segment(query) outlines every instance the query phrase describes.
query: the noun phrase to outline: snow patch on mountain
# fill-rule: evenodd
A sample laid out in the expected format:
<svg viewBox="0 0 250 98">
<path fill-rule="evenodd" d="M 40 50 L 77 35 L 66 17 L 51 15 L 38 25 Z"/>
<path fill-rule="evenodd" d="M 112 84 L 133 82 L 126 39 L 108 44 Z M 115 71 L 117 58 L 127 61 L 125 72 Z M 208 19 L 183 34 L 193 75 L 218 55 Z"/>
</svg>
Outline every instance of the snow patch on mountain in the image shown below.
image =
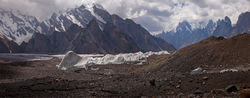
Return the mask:
<svg viewBox="0 0 250 98">
<path fill-rule="evenodd" d="M 6 10 L 0 9 L 0 19 L 1 17 L 0 24 L 0 33 L 7 37 L 7 38 L 16 42 L 19 44 L 20 44 L 24 41 L 26 41 L 26 42 L 31 38 L 32 34 L 36 32 L 40 32 L 41 31 L 41 27 L 39 27 L 40 22 L 39 21 L 38 19 L 32 16 L 25 15 L 18 11 L 12 10 Z"/>
<path fill-rule="evenodd" d="M 85 27 L 74 17 L 76 16 L 70 15 L 65 16 L 70 20 L 75 24 L 76 24 L 81 27 Z"/>
</svg>

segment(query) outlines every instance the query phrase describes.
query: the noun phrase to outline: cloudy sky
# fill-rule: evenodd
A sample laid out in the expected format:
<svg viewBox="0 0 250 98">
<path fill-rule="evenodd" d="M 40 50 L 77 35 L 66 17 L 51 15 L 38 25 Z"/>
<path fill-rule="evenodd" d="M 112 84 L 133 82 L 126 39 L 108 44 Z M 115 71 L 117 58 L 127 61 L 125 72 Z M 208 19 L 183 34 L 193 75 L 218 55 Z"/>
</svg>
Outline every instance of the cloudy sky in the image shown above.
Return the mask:
<svg viewBox="0 0 250 98">
<path fill-rule="evenodd" d="M 50 16 L 52 12 L 58 11 L 62 11 L 67 9 L 76 7 L 84 3 L 98 3 L 102 5 L 107 10 L 112 14 L 117 14 L 124 18 L 130 18 L 134 20 L 148 29 L 152 34 L 158 33 L 162 31 L 167 31 L 174 30 L 178 23 L 182 21 L 186 20 L 191 23 L 193 27 L 197 27 L 201 22 L 206 22 L 210 19 L 215 21 L 223 18 L 228 15 L 232 22 L 232 23 L 236 23 L 239 14 L 243 12 L 250 11 L 250 0 L 0 0 L 0 7 L 7 9 L 18 9 L 27 13 L 31 15 L 37 16 L 44 19 Z"/>
</svg>

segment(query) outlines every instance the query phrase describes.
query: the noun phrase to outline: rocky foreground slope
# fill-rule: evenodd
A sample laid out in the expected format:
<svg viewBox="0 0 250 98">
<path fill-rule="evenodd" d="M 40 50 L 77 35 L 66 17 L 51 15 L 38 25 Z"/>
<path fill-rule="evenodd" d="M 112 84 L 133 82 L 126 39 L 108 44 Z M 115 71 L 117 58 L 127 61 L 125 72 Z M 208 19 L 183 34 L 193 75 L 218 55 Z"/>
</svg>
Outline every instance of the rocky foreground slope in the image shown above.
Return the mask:
<svg viewBox="0 0 250 98">
<path fill-rule="evenodd" d="M 223 37 L 210 37 L 202 41 L 179 50 L 175 53 L 165 60 L 166 61 L 162 66 L 161 70 L 170 70 L 178 72 L 180 71 L 183 72 L 189 72 L 193 69 L 194 69 L 198 67 L 208 68 L 217 68 L 238 67 L 242 65 L 243 66 L 244 65 L 249 66 L 250 62 L 250 34 L 244 33 L 227 39 Z"/>
</svg>

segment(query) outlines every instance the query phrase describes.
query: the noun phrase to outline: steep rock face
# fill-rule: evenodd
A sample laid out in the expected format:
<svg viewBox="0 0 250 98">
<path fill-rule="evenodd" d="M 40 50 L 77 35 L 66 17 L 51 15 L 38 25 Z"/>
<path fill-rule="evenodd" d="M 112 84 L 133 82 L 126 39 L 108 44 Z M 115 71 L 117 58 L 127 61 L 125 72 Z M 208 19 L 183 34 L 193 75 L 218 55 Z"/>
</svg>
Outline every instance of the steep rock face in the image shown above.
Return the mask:
<svg viewBox="0 0 250 98">
<path fill-rule="evenodd" d="M 10 53 L 9 49 L 5 43 L 4 42 L 2 38 L 0 41 L 0 52 L 3 53 Z"/>
<path fill-rule="evenodd" d="M 137 44 L 142 51 L 158 51 L 163 50 L 174 51 L 175 49 L 172 45 L 159 38 L 157 38 L 151 35 L 150 34 L 149 32 L 139 25 L 137 24 L 133 21 L 129 19 L 124 20 L 118 16 L 116 15 L 112 15 L 112 23 L 116 26 L 122 31 L 133 39 Z"/>
<path fill-rule="evenodd" d="M 153 36 L 146 30 L 141 26 L 137 24 L 132 20 L 128 19 L 123 19 L 117 15 L 110 15 L 107 11 L 102 8 L 100 8 L 96 6 L 94 6 L 94 11 L 100 18 L 104 19 L 105 22 L 108 23 L 112 24 L 117 27 L 118 30 L 123 32 L 134 40 L 139 47 L 141 51 L 160 51 L 162 50 L 175 51 L 175 48 L 170 44 L 159 38 L 157 38 Z"/>
<path fill-rule="evenodd" d="M 53 30 L 60 32 L 65 32 L 72 24 L 76 24 L 82 27 L 86 27 L 87 25 L 94 17 L 90 11 L 83 5 L 78 8 L 76 8 L 61 14 L 53 13 L 50 19 L 46 21 L 44 21 L 45 24 L 50 26 L 56 29 Z M 47 31 L 51 30 L 50 29 L 49 27 Z"/>
<path fill-rule="evenodd" d="M 1 9 L 0 10 L 0 16 L 1 20 L 0 21 L 0 30 L 1 34 L 7 37 L 7 38 L 16 42 L 19 44 L 20 44 L 24 41 L 26 41 L 27 42 L 31 37 L 33 33 L 38 32 L 42 32 L 42 26 L 41 28 L 40 23 L 36 17 L 25 15 L 18 11 L 8 11 Z"/>
<path fill-rule="evenodd" d="M 20 45 L 24 51 L 22 52 L 29 53 L 46 53 L 49 49 L 48 45 L 49 41 L 47 37 L 47 36 L 44 35 L 39 33 L 35 33 L 29 41 L 28 43 L 24 42 Z"/>
<path fill-rule="evenodd" d="M 111 44 L 108 44 L 112 46 L 110 47 L 115 47 L 108 51 L 111 53 L 113 52 L 117 53 L 122 52 L 122 51 L 126 53 L 140 51 L 140 49 L 136 43 L 132 38 L 125 34 L 118 28 L 112 24 L 111 23 L 107 23 L 104 29 L 104 33 L 108 40 L 107 41 Z M 108 45 L 104 45 L 103 47 L 107 46 Z"/>
<path fill-rule="evenodd" d="M 140 51 L 137 45 L 131 38 L 120 31 L 116 27 L 111 24 L 107 24 L 104 29 L 104 31 L 101 30 L 96 20 L 92 20 L 87 26 L 86 28 L 82 28 L 75 24 L 69 27 L 69 29 L 65 32 L 53 32 L 52 34 L 48 35 L 35 34 L 31 40 L 27 43 L 22 44 L 23 49 L 24 48 L 25 52 L 32 53 L 53 53 L 51 54 L 65 53 L 71 50 L 76 52 L 77 53 L 118 53 L 131 52 L 135 52 Z"/>
<path fill-rule="evenodd" d="M 239 17 L 235 27 L 231 35 L 232 36 L 234 36 L 238 34 L 246 33 L 250 33 L 250 12 L 244 12 L 246 13 L 242 13 Z"/>
<path fill-rule="evenodd" d="M 23 41 L 28 42 L 31 38 L 34 33 L 49 34 L 55 31 L 60 32 L 65 32 L 72 24 L 76 24 L 81 27 L 85 28 L 90 21 L 94 19 L 96 19 L 97 20 L 100 27 L 103 28 L 104 23 L 103 19 L 99 18 L 101 16 L 96 15 L 93 11 L 93 8 L 90 7 L 88 8 L 83 5 L 81 6 L 62 13 L 53 13 L 51 17 L 47 20 L 42 21 L 32 16 L 26 15 L 18 11 L 12 10 L 8 10 L 0 9 L 0 18 L 3 20 L 0 20 L 0 30 L 1 34 L 5 36 L 9 39 L 14 41 L 20 45 Z"/>
<path fill-rule="evenodd" d="M 222 36 L 227 37 L 227 38 L 231 36 L 230 33 L 232 32 L 233 28 L 231 23 L 231 19 L 230 21 L 229 17 L 226 16 L 224 20 L 218 20 L 217 22 L 217 26 L 214 32 L 213 31 L 213 35 L 219 37 L 217 36 Z"/>
<path fill-rule="evenodd" d="M 235 26 L 235 27 L 232 26 L 231 21 L 227 16 L 223 19 L 218 20 L 215 24 L 212 20 L 210 20 L 205 28 L 187 29 L 189 23 L 180 23 L 176 29 L 176 32 L 172 31 L 168 32 L 164 32 L 156 36 L 161 38 L 172 44 L 178 49 L 182 48 L 191 44 L 193 44 L 211 36 L 215 36 L 217 37 L 222 36 L 228 38 L 232 37 L 239 34 L 246 33 L 250 33 L 250 22 L 249 24 L 250 18 L 250 12 L 245 12 L 247 13 L 242 13 L 239 17 L 236 25 Z M 183 26 L 183 24 L 186 24 L 186 26 Z M 183 28 L 180 28 L 181 27 Z"/>
<path fill-rule="evenodd" d="M 0 35 L 0 53 L 18 53 L 22 51 L 20 47 L 19 48 L 18 44 L 17 44 L 14 42 L 7 39 L 9 38 L 4 37 L 6 36 Z"/>
<path fill-rule="evenodd" d="M 186 21 L 179 23 L 179 24 L 176 29 L 176 32 L 172 31 L 168 32 L 164 32 L 156 36 L 161 38 L 174 45 L 175 48 L 179 49 L 189 45 L 200 41 L 210 36 L 214 30 L 215 28 L 215 24 L 211 19 L 206 26 L 207 27 L 203 28 L 192 29 L 190 24 Z"/>
<path fill-rule="evenodd" d="M 71 10 L 70 11 L 59 16 L 57 16 L 57 14 L 52 15 L 51 19 L 46 23 L 54 26 L 54 31 L 63 32 L 69 28 L 69 25 L 76 24 L 81 27 L 85 28 L 90 21 L 90 20 L 95 19 L 98 25 L 99 26 L 94 26 L 100 28 L 101 31 L 97 31 L 99 32 L 103 32 L 105 34 L 103 35 L 99 35 L 103 33 L 95 33 L 96 31 L 92 32 L 94 34 L 100 34 L 98 35 L 93 35 L 97 38 L 105 36 L 106 38 L 108 34 L 109 35 L 112 36 L 113 39 L 117 39 L 112 41 L 113 43 L 117 43 L 119 36 L 118 37 L 116 33 L 123 34 L 123 36 L 128 36 L 123 38 L 127 39 L 128 41 L 128 37 L 133 39 L 129 39 L 129 40 L 133 40 L 136 44 L 128 45 L 126 48 L 123 46 L 122 50 L 118 49 L 110 49 L 115 52 L 121 51 L 125 51 L 127 48 L 127 52 L 131 51 L 132 47 L 137 46 L 139 47 L 140 51 L 159 51 L 163 50 L 174 51 L 175 49 L 172 45 L 168 43 L 161 39 L 157 38 L 153 36 L 147 31 L 142 27 L 131 20 L 128 19 L 124 20 L 118 16 L 116 15 L 111 15 L 104 9 L 99 5 L 95 5 L 91 8 L 88 8 L 84 6 Z M 101 46 L 97 46 L 100 47 L 107 47 L 112 48 L 108 46 L 110 45 L 102 45 L 102 41 L 99 41 Z M 131 41 L 129 42 L 123 42 L 126 43 L 131 43 Z M 102 40 L 108 41 L 110 41 L 106 39 Z M 109 27 L 112 26 L 112 28 L 106 28 Z M 110 51 L 105 51 L 108 52 L 112 52 Z M 112 35 L 109 34 L 112 33 Z M 119 45 L 121 44 L 116 44 Z"/>
<path fill-rule="evenodd" d="M 175 49 L 172 45 L 168 43 L 161 39 L 155 37 L 151 35 L 142 27 L 131 20 L 128 19 L 124 20 L 116 15 L 111 15 L 100 5 L 83 5 L 77 8 L 72 9 L 62 13 L 54 13 L 48 20 L 42 21 L 37 20 L 35 17 L 22 15 L 21 13 L 14 12 L 8 11 L 0 12 L 3 13 L 0 17 L 4 16 L 6 21 L 0 20 L 0 29 L 4 32 L 3 34 L 13 41 L 17 42 L 24 51 L 22 52 L 35 53 L 64 53 L 69 50 L 72 50 L 78 53 L 117 53 L 121 52 L 152 51 L 158 51 L 163 50 L 174 51 Z M 13 21 L 15 23 L 7 22 L 9 21 Z M 7 30 L 8 26 L 12 28 Z M 24 40 L 25 42 L 21 44 Z M 5 15 L 7 12 L 7 16 Z"/>
</svg>

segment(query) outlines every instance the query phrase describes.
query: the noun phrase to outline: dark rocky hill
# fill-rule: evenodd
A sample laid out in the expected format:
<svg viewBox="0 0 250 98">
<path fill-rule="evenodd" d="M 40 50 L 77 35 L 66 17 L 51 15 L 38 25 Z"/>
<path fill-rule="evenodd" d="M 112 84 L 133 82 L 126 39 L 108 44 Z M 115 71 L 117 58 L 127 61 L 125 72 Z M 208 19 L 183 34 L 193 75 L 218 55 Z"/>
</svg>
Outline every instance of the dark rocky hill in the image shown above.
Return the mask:
<svg viewBox="0 0 250 98">
<path fill-rule="evenodd" d="M 64 53 L 71 50 L 75 51 L 77 53 L 118 53 L 131 52 L 135 52 L 140 51 L 139 47 L 137 45 L 130 37 L 123 33 L 117 28 L 113 25 L 108 23 L 104 28 L 104 31 L 101 30 L 98 25 L 95 19 L 88 24 L 87 28 L 82 28 L 77 25 L 73 25 L 65 32 L 53 32 L 53 33 L 49 35 L 35 34 L 31 40 L 27 43 L 23 43 L 21 46 L 24 50 L 25 53 L 49 53 L 53 54 Z"/>
<path fill-rule="evenodd" d="M 227 39 L 223 37 L 210 37 L 202 41 L 192 45 L 186 47 L 179 50 L 175 53 L 170 56 L 162 66 L 163 66 L 162 70 L 168 70 L 184 72 L 189 72 L 194 69 L 198 67 L 209 68 L 213 68 L 226 67 L 224 68 L 231 67 L 236 67 L 240 65 L 245 65 L 250 64 L 250 51 L 249 53 L 250 47 L 250 34 L 245 33 L 233 37 L 228 39 Z"/>
</svg>

